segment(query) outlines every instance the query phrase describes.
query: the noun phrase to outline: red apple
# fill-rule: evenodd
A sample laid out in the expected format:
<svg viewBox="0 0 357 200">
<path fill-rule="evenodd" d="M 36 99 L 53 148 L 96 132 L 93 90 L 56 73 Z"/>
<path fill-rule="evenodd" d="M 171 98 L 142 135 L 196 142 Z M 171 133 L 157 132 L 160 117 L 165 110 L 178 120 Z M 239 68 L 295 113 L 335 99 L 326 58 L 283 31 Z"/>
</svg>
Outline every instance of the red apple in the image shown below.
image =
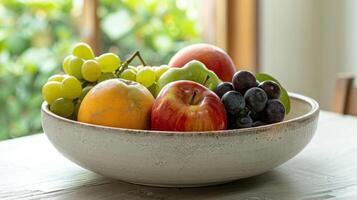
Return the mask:
<svg viewBox="0 0 357 200">
<path fill-rule="evenodd" d="M 151 129 L 163 131 L 207 131 L 222 130 L 226 129 L 227 123 L 225 107 L 216 94 L 202 85 L 192 81 L 183 80 L 170 83 L 163 88 L 153 104 L 151 116 Z"/>
<path fill-rule="evenodd" d="M 229 55 L 224 51 L 218 47 L 208 44 L 194 44 L 183 48 L 174 55 L 169 62 L 169 66 L 174 67 L 183 67 L 187 63 L 193 60 L 197 60 L 202 62 L 209 69 L 215 72 L 219 78 L 223 81 L 227 81 L 231 82 L 233 76 L 236 71 L 235 65 Z"/>
</svg>

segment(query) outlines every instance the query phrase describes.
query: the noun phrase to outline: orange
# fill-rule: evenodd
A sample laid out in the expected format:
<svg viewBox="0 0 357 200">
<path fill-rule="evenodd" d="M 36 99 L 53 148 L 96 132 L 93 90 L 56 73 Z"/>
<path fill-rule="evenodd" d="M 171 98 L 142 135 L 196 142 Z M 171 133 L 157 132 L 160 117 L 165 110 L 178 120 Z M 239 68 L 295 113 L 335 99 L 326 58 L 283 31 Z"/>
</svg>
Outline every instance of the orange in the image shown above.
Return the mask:
<svg viewBox="0 0 357 200">
<path fill-rule="evenodd" d="M 92 88 L 88 94 L 84 98 L 81 104 L 78 115 L 78 121 L 93 124 L 114 127 L 134 129 L 150 129 L 150 120 L 151 110 L 154 100 L 154 98 L 147 88 L 138 83 L 121 79 L 111 79 L 102 82 Z"/>
</svg>

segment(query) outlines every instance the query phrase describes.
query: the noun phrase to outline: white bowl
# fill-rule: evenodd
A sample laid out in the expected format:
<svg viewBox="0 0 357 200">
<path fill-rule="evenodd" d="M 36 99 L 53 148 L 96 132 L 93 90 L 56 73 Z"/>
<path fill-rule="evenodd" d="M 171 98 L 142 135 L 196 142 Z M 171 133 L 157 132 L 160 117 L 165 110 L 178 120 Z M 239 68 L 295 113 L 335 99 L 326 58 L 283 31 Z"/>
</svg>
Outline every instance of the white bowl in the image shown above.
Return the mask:
<svg viewBox="0 0 357 200">
<path fill-rule="evenodd" d="M 62 118 L 50 112 L 46 103 L 42 103 L 42 124 L 44 131 L 51 142 L 63 155 L 75 163 L 89 170 L 103 175 L 128 182 L 146 185 L 174 187 L 190 187 L 216 184 L 253 176 L 263 173 L 276 167 L 289 160 L 303 149 L 309 142 L 313 136 L 316 129 L 319 111 L 318 103 L 312 99 L 298 94 L 291 94 L 291 111 L 284 122 L 258 127 L 236 130 L 232 130 L 209 132 L 162 132 L 124 129 L 107 127 L 83 123 Z"/>
</svg>

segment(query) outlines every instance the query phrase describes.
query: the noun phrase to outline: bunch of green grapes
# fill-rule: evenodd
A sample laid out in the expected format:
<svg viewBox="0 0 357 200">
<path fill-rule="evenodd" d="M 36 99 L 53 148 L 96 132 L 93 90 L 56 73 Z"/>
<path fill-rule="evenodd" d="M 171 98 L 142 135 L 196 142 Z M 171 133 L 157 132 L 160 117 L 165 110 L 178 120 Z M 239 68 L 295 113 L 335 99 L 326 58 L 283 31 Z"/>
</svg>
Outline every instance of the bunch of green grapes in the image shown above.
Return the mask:
<svg viewBox="0 0 357 200">
<path fill-rule="evenodd" d="M 44 99 L 49 105 L 51 111 L 60 116 L 76 120 L 78 111 L 81 103 L 86 94 L 97 84 L 102 81 L 114 78 L 120 78 L 140 83 L 144 86 L 156 97 L 158 90 L 158 86 L 157 82 L 161 75 L 169 69 L 169 66 L 163 65 L 155 67 L 143 66 L 134 67 L 128 65 L 137 55 L 141 60 L 144 65 L 145 64 L 141 57 L 139 52 L 135 52 L 128 60 L 121 62 L 121 59 L 116 55 L 112 53 L 105 53 L 96 58 L 90 46 L 84 43 L 79 43 L 74 46 L 71 54 L 66 57 L 63 62 L 63 68 L 64 74 L 58 74 L 51 76 L 42 88 L 42 94 Z"/>
<path fill-rule="evenodd" d="M 113 53 L 105 53 L 99 56 L 100 57 L 95 57 L 93 52 L 90 46 L 84 43 L 79 43 L 75 45 L 72 51 L 72 55 L 68 55 L 63 62 L 63 69 L 66 74 L 74 76 L 83 83 L 87 83 L 95 84 L 102 81 L 116 77 L 114 73 L 121 65 L 121 60 L 118 56 Z"/>
<path fill-rule="evenodd" d="M 102 81 L 113 78 L 116 78 L 115 72 L 121 64 L 120 58 L 116 55 L 112 53 L 105 53 L 96 58 L 90 46 L 84 43 L 77 43 L 72 50 L 72 54 L 66 57 L 63 62 L 63 69 L 66 74 L 58 74 L 51 76 L 42 88 L 42 94 L 44 99 L 49 105 L 51 111 L 63 117 L 75 119 L 80 106 L 81 101 L 94 85 Z"/>
<path fill-rule="evenodd" d="M 158 86 L 157 82 L 163 73 L 167 71 L 169 68 L 169 66 L 165 65 L 151 67 L 149 66 L 141 66 L 143 65 L 136 67 L 130 66 L 121 73 L 119 77 L 123 79 L 137 82 L 141 84 L 147 88 L 153 95 L 155 97 L 157 96 Z"/>
</svg>

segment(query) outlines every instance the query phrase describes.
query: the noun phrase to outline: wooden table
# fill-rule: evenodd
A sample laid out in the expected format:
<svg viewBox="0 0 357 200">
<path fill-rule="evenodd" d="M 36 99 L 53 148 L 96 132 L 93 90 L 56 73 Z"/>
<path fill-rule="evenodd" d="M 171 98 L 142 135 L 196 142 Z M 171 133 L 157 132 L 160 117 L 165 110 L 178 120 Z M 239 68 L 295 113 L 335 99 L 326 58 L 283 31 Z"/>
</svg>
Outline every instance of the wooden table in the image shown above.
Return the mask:
<svg viewBox="0 0 357 200">
<path fill-rule="evenodd" d="M 296 157 L 279 167 L 262 175 L 217 186 L 184 189 L 180 188 L 158 188 L 135 185 L 103 177 L 82 168 L 72 163 L 60 155 L 49 142 L 44 134 L 41 134 L 0 142 L 0 200 L 25 199 L 126 199 L 135 200 L 148 199 L 161 200 L 184 199 L 211 199 L 236 200 L 243 199 L 254 200 L 285 199 L 297 199 L 314 200 L 335 198 L 340 199 L 357 199 L 357 117 L 343 116 L 327 112 L 321 112 L 317 133 L 310 144 Z"/>
</svg>

